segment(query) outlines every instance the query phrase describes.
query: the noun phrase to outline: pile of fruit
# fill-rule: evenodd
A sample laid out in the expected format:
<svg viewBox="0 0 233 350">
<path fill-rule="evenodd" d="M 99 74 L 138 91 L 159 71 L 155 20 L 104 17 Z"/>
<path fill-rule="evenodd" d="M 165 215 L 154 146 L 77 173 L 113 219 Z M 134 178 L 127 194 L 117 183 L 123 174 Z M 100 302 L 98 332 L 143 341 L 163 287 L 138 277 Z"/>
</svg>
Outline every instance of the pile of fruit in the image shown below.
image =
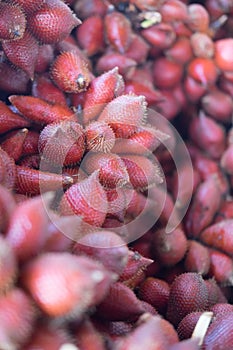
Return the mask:
<svg viewBox="0 0 233 350">
<path fill-rule="evenodd" d="M 0 350 L 137 350 L 213 350 L 233 348 L 233 143 L 232 117 L 233 111 L 233 0 L 209 0 L 196 2 L 185 0 L 76 0 L 71 1 L 53 0 L 1 0 L 0 5 L 0 296 Z"/>
</svg>

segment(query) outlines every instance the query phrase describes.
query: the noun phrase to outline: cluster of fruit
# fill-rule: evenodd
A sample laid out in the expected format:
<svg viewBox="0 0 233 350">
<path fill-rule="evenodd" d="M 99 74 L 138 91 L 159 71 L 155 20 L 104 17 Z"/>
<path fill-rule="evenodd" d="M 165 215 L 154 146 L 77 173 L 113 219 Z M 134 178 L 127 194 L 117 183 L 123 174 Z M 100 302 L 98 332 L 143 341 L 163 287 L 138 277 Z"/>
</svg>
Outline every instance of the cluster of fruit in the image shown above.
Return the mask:
<svg viewBox="0 0 233 350">
<path fill-rule="evenodd" d="M 0 2 L 0 233 L 0 350 L 31 350 L 37 348 L 52 350 L 138 350 L 206 350 L 231 349 L 233 345 L 233 299 L 232 295 L 233 275 L 233 201 L 232 197 L 233 175 L 233 154 L 231 120 L 233 112 L 233 6 L 231 0 L 206 0 L 202 4 L 184 0 L 89 0 L 64 1 L 58 0 L 16 0 Z"/>
</svg>

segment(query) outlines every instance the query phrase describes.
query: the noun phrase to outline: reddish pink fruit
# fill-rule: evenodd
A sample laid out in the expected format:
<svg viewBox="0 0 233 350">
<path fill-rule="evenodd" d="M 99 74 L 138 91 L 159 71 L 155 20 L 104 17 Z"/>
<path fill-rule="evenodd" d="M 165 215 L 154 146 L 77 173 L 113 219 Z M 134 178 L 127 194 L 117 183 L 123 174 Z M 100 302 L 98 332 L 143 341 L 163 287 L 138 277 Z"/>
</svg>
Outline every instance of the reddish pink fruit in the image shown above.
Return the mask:
<svg viewBox="0 0 233 350">
<path fill-rule="evenodd" d="M 209 246 L 220 250 L 228 254 L 233 255 L 233 239 L 232 235 L 233 221 L 232 219 L 228 219 L 212 225 L 208 227 L 201 233 L 200 238 L 202 242 Z"/>
<path fill-rule="evenodd" d="M 155 231 L 153 236 L 152 243 L 152 253 L 154 258 L 160 262 L 160 264 L 167 266 L 172 266 L 176 264 L 184 258 L 187 248 L 187 241 L 186 237 L 184 233 L 181 229 L 177 228 L 168 234 L 164 229 L 162 229 Z"/>
<path fill-rule="evenodd" d="M 112 282 L 112 275 L 99 264 L 86 257 L 80 257 L 67 253 L 52 253 L 42 254 L 35 259 L 30 261 L 22 273 L 22 281 L 24 285 L 33 297 L 35 301 L 45 313 L 51 317 L 63 317 L 76 318 L 81 316 L 87 311 L 89 307 L 93 306 L 100 302 L 105 296 L 108 291 L 109 287 Z"/>
<path fill-rule="evenodd" d="M 232 67 L 233 61 L 231 51 L 232 53 L 233 45 L 233 39 L 231 38 L 223 38 L 225 39 L 217 40 L 215 43 L 215 54 L 214 58 L 217 65 L 221 70 L 226 71 L 232 71 Z"/>
<path fill-rule="evenodd" d="M 40 251 L 46 239 L 46 233 L 49 220 L 43 201 L 41 197 L 35 197 L 37 198 L 30 199 L 18 205 L 13 214 L 11 218 L 10 224 L 6 236 L 7 242 L 9 243 L 17 257 L 24 260 L 27 259 Z"/>
<path fill-rule="evenodd" d="M 82 118 L 85 125 L 91 120 L 97 117 L 99 113 L 103 110 L 107 103 L 111 101 L 116 97 L 122 94 L 124 90 L 124 82 L 121 76 L 118 72 L 118 68 L 116 67 L 112 69 L 95 78 L 91 81 L 90 85 L 86 93 L 85 92 L 85 97 L 83 107 L 83 114 Z"/>
<path fill-rule="evenodd" d="M 114 11 L 112 12 L 111 12 L 105 16 L 105 28 L 106 38 L 110 45 L 112 45 L 118 52 L 123 54 L 128 49 L 130 44 L 132 40 L 132 36 L 131 23 L 127 18 L 126 16 L 119 12 Z"/>
<path fill-rule="evenodd" d="M 60 205 L 60 210 L 63 215 L 78 215 L 82 216 L 83 220 L 91 225 L 97 226 L 101 226 L 105 219 L 108 210 L 107 205 L 107 197 L 105 192 L 98 179 L 98 172 L 94 172 L 94 173 L 84 180 L 72 186 L 67 190 L 62 199 Z"/>
<path fill-rule="evenodd" d="M 202 314 L 202 311 L 195 311 L 197 312 L 192 312 L 185 316 L 181 321 L 178 326 L 177 331 L 180 339 L 186 339 L 191 338 L 192 334 L 197 323 L 199 319 Z"/>
<path fill-rule="evenodd" d="M 92 323 L 88 320 L 84 320 L 78 327 L 76 331 L 75 332 L 75 336 L 76 342 L 78 346 L 78 349 L 83 350 L 94 350 L 92 349 L 99 350 L 106 350 L 104 338 L 101 333 L 97 331 Z"/>
<path fill-rule="evenodd" d="M 51 191 L 55 191 L 64 188 L 62 186 L 67 187 L 73 184 L 74 182 L 73 178 L 67 175 L 57 174 L 50 172 L 41 171 L 36 169 L 28 168 L 28 162 L 26 166 L 16 166 L 16 172 L 15 189 L 18 193 L 25 194 L 37 195 L 46 192 Z M 36 162 L 39 159 L 32 159 Z"/>
<path fill-rule="evenodd" d="M 211 260 L 210 265 L 210 269 L 209 274 L 214 277 L 217 282 L 227 286 L 228 285 L 232 286 L 233 284 L 233 260 L 227 255 L 217 250 L 213 249 L 209 249 L 210 258 Z"/>
<path fill-rule="evenodd" d="M 220 346 L 221 347 L 226 348 L 226 349 L 231 347 L 233 343 L 233 332 L 232 334 L 233 320 L 232 313 L 228 313 L 230 314 L 222 315 L 216 315 L 208 329 L 208 330 L 203 342 L 203 348 L 207 349 L 218 350 Z"/>
<path fill-rule="evenodd" d="M 88 56 L 91 56 L 103 51 L 104 45 L 104 26 L 103 21 L 100 16 L 96 15 L 93 15 L 83 21 L 83 22 L 77 29 L 75 35 L 76 33 L 76 38 L 80 47 L 85 51 Z"/>
<path fill-rule="evenodd" d="M 24 346 L 24 350 L 30 350 L 38 348 L 40 348 L 44 350 L 56 350 L 62 347 L 62 345 L 69 343 L 70 344 L 72 343 L 70 338 L 71 338 L 67 331 L 61 327 L 57 327 L 53 325 L 48 324 L 48 325 L 38 325 L 31 336 L 30 341 Z"/>
<path fill-rule="evenodd" d="M 123 186 L 129 182 L 129 176 L 123 160 L 118 156 L 113 153 L 89 152 L 82 161 L 82 168 L 87 174 L 91 174 L 96 171 L 99 171 L 99 179 L 101 183 L 104 187 L 111 188 L 119 187 Z"/>
<path fill-rule="evenodd" d="M 210 258 L 208 250 L 205 246 L 200 243 L 193 240 L 189 240 L 188 243 L 188 248 L 184 263 L 186 271 L 191 272 L 196 272 L 205 275 L 208 273 L 210 266 Z"/>
<path fill-rule="evenodd" d="M 134 72 L 137 62 L 123 54 L 122 54 L 115 52 L 111 52 L 111 51 L 106 53 L 99 58 L 97 62 L 96 69 L 99 74 L 106 72 L 106 71 L 114 69 L 116 67 L 118 67 L 119 71 L 120 74 L 127 78 L 127 77 L 130 78 Z"/>
<path fill-rule="evenodd" d="M 29 338 L 33 330 L 36 315 L 35 308 L 31 300 L 24 291 L 18 288 L 13 288 L 15 289 L 10 290 L 7 294 L 0 297 L 0 307 L 1 311 L 0 316 L 0 341 L 2 349 L 13 349 L 23 345 Z M 15 331 L 17 328 L 17 332 Z"/>
<path fill-rule="evenodd" d="M 73 251 L 78 255 L 86 255 L 101 262 L 107 269 L 118 274 L 121 274 L 127 263 L 129 250 L 122 238 L 113 232 L 104 230 L 87 234 L 83 237 L 79 239 L 75 245 L 74 244 Z"/>
<path fill-rule="evenodd" d="M 15 199 L 11 191 L 10 191 L 4 186 L 0 185 L 0 231 L 4 233 L 8 227 L 11 216 L 14 211 L 16 206 Z"/>
<path fill-rule="evenodd" d="M 0 289 L 0 294 L 4 293 L 11 287 L 15 280 L 18 270 L 15 254 L 14 254 L 13 250 L 6 240 L 1 235 L 0 237 Z"/>
<path fill-rule="evenodd" d="M 144 96 L 128 95 L 122 95 L 109 102 L 102 112 L 98 118 L 98 121 L 103 121 L 108 123 L 112 128 L 115 133 L 116 137 L 121 137 L 126 138 L 133 134 L 136 131 L 137 127 L 141 126 L 144 124 L 146 116 L 146 107 L 147 107 Z"/>
<path fill-rule="evenodd" d="M 65 166 L 74 164 L 78 163 L 81 159 L 84 153 L 85 149 L 85 139 L 84 132 L 80 124 L 74 121 L 63 121 L 58 123 L 48 125 L 41 131 L 38 144 L 38 148 L 40 153 L 45 159 L 54 164 L 57 164 L 61 166 L 65 165 Z"/>
</svg>

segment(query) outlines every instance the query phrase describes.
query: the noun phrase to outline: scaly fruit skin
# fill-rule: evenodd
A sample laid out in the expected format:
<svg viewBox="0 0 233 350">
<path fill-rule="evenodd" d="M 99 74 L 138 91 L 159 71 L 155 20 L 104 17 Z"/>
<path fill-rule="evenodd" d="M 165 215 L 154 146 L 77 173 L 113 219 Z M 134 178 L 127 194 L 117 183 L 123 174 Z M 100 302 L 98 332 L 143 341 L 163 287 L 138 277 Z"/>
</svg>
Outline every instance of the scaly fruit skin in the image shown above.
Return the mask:
<svg viewBox="0 0 233 350">
<path fill-rule="evenodd" d="M 30 124 L 30 122 L 22 117 L 18 114 L 13 112 L 3 101 L 0 101 L 0 134 L 10 131 L 17 128 L 21 128 L 28 127 Z"/>
<path fill-rule="evenodd" d="M 80 24 L 81 22 L 72 12 L 68 6 L 63 2 L 59 0 L 46 0 L 43 6 L 40 8 L 31 16 L 27 19 L 28 25 L 30 30 L 37 39 L 41 42 L 48 44 L 54 44 L 66 38 L 74 27 Z"/>
<path fill-rule="evenodd" d="M 54 105 L 43 100 L 39 98 L 31 96 L 12 95 L 8 98 L 11 102 L 19 111 L 22 114 L 27 118 L 34 122 L 42 125 L 69 119 L 71 119 L 74 114 L 68 107 L 56 104 Z"/>
<path fill-rule="evenodd" d="M 71 52 L 63 52 L 55 59 L 51 68 L 50 75 L 55 84 L 63 91 L 69 93 L 79 93 L 83 91 L 86 91 L 90 83 L 90 73 L 86 62 L 75 52 L 69 51 Z"/>
<path fill-rule="evenodd" d="M 65 165 L 70 165 L 78 163 L 81 159 L 84 153 L 85 149 L 85 141 L 84 132 L 80 124 L 74 121 L 64 121 L 58 123 L 50 124 L 43 129 L 40 134 L 38 145 L 39 151 L 42 156 L 48 161 L 61 166 Z"/>
<path fill-rule="evenodd" d="M 9 60 L 13 64 L 21 69 L 26 72 L 30 79 L 33 79 L 34 75 L 34 70 L 37 58 L 39 51 L 39 46 L 37 41 L 27 29 L 22 38 L 17 40 L 11 41 L 6 41 L 2 43 L 2 46 L 5 54 Z"/>
<path fill-rule="evenodd" d="M 4 2 L 0 3 L 0 40 L 16 40 L 22 38 L 24 34 L 26 27 L 26 18 L 24 13 L 20 7 L 15 4 L 12 4 Z"/>
<path fill-rule="evenodd" d="M 105 192 L 99 181 L 98 176 L 98 172 L 94 172 L 88 178 L 83 180 L 72 186 L 66 191 L 62 198 L 60 205 L 60 211 L 62 215 L 78 215 L 82 216 L 83 220 L 89 224 L 95 226 L 100 227 L 103 223 L 105 219 L 108 210 L 107 203 L 107 197 Z"/>
<path fill-rule="evenodd" d="M 190 272 L 179 275 L 174 281 L 171 286 L 167 312 L 167 319 L 175 325 L 177 326 L 180 321 L 189 313 L 195 311 L 202 311 L 207 309 L 208 303 L 208 293 L 207 288 L 203 279 L 199 274 Z"/>
</svg>

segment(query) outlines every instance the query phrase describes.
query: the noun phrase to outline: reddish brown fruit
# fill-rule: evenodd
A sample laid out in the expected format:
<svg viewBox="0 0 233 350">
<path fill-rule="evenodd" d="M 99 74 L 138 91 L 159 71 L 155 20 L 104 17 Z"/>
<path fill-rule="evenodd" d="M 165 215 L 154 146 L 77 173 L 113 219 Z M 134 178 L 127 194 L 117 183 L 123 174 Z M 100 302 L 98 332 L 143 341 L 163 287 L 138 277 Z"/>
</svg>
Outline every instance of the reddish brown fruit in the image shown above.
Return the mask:
<svg viewBox="0 0 233 350">
<path fill-rule="evenodd" d="M 198 82 L 196 80 L 189 76 L 186 76 L 184 79 L 184 90 L 186 94 L 189 101 L 194 102 L 198 102 L 202 96 L 206 93 L 207 89 L 206 86 L 205 86 Z"/>
<path fill-rule="evenodd" d="M 122 273 L 121 273 L 119 281 L 123 283 L 127 286 L 133 289 L 144 279 L 144 273 L 148 266 L 150 266 L 153 262 L 154 261 L 141 255 L 136 251 L 130 251 L 129 253 L 127 265 L 125 267 Z"/>
<path fill-rule="evenodd" d="M 20 164 L 18 165 L 25 167 L 25 168 L 29 168 L 39 170 L 40 166 L 41 158 L 39 154 L 32 154 L 21 158 L 18 163 Z"/>
<path fill-rule="evenodd" d="M 75 12 L 79 14 L 81 18 L 86 18 L 97 14 L 103 17 L 107 11 L 108 7 L 107 3 L 105 3 L 101 0 L 91 0 L 88 2 L 85 1 L 85 0 L 81 0 L 77 2 L 76 1 L 74 6 Z"/>
<path fill-rule="evenodd" d="M 205 281 L 208 291 L 208 309 L 217 303 L 227 303 L 227 299 L 226 298 L 223 294 L 215 279 L 213 278 L 209 278 L 211 279 L 205 280 Z"/>
<path fill-rule="evenodd" d="M 132 59 L 138 63 L 139 64 L 141 64 L 145 62 L 147 58 L 149 51 L 150 47 L 148 44 L 141 36 L 137 35 L 134 35 L 133 34 L 131 43 L 128 49 L 125 54 L 126 54 L 126 56 Z"/>
<path fill-rule="evenodd" d="M 134 71 L 137 64 L 136 61 L 130 58 L 126 57 L 126 55 L 115 52 L 107 52 L 107 53 L 101 56 L 98 60 L 96 65 L 96 69 L 99 74 L 101 74 L 116 67 L 118 67 L 119 71 L 119 73 L 125 77 L 126 77 L 130 78 L 132 75 Z"/>
<path fill-rule="evenodd" d="M 30 78 L 29 77 L 24 71 L 17 68 L 7 62 L 0 62 L 0 77 L 1 75 L 0 84 L 0 89 L 3 90 L 8 93 L 15 94 L 20 94 L 27 93 L 29 89 Z"/>
<path fill-rule="evenodd" d="M 12 135 L 8 135 L 6 136 L 7 138 L 2 142 L 1 143 L 1 148 L 12 158 L 16 161 L 23 155 L 23 145 L 27 135 L 28 131 L 29 130 L 25 128 L 18 131 Z"/>
<path fill-rule="evenodd" d="M 154 306 L 157 311 L 161 314 L 163 314 L 166 312 L 168 300 L 169 298 L 170 289 L 168 283 L 164 281 L 157 278 L 149 277 L 140 285 L 139 293 L 139 297 L 143 300 Z"/>
<path fill-rule="evenodd" d="M 105 16 L 105 31 L 107 40 L 109 43 L 111 45 L 120 53 L 124 54 L 127 49 L 128 49 L 132 39 L 131 23 L 122 13 L 113 11 Z"/>
<path fill-rule="evenodd" d="M 233 112 L 233 102 L 231 96 L 225 93 L 218 89 L 213 89 L 215 90 L 211 91 L 203 97 L 201 101 L 202 105 L 203 108 L 206 113 L 217 120 L 221 122 L 229 122 Z"/>
<path fill-rule="evenodd" d="M 4 233 L 8 227 L 10 219 L 12 214 L 15 209 L 16 204 L 12 192 L 8 190 L 5 186 L 0 185 L 0 231 Z"/>
<path fill-rule="evenodd" d="M 67 5 L 63 2 L 59 0 L 46 0 L 45 4 L 34 13 L 33 16 L 29 16 L 27 19 L 28 25 L 30 30 L 37 39 L 41 42 L 47 44 L 53 44 L 66 38 L 70 33 L 73 28 L 82 22 L 75 16 Z"/>
<path fill-rule="evenodd" d="M 221 166 L 226 173 L 230 175 L 233 175 L 233 144 L 230 144 L 226 150 L 224 152 L 221 157 Z"/>
<path fill-rule="evenodd" d="M 35 131 L 31 130 L 30 129 L 27 133 L 23 144 L 22 153 L 24 156 L 29 155 L 37 154 L 38 153 L 38 149 L 39 133 Z"/>
<path fill-rule="evenodd" d="M 216 66 L 213 60 L 207 58 L 203 58 L 199 57 L 198 58 L 194 58 L 189 64 L 187 68 L 188 75 L 199 83 L 205 86 L 207 85 L 211 85 L 215 84 L 216 81 L 218 76 L 218 71 Z"/>
<path fill-rule="evenodd" d="M 162 100 L 163 98 L 159 91 L 154 89 L 155 88 L 150 86 L 144 82 L 140 82 L 132 80 L 128 80 L 125 85 L 125 90 L 124 92 L 128 94 L 131 93 L 135 94 L 136 95 L 144 95 L 148 104 L 152 104 Z"/>
<path fill-rule="evenodd" d="M 14 288 L 5 295 L 0 297 L 0 307 L 1 311 L 0 318 L 0 342 L 2 349 L 12 349 L 19 348 L 20 345 L 23 346 L 30 336 L 33 330 L 36 315 L 34 306 L 31 300 L 24 291 L 18 288 Z M 15 331 L 17 328 L 17 332 Z"/>
<path fill-rule="evenodd" d="M 16 173 L 15 188 L 18 193 L 25 194 L 37 195 L 46 192 L 51 191 L 55 191 L 61 189 L 65 186 L 66 187 L 73 184 L 73 178 L 67 175 L 58 174 L 31 169 L 25 166 L 16 166 Z"/>
<path fill-rule="evenodd" d="M 197 323 L 199 319 L 202 314 L 202 311 L 195 311 L 197 312 L 192 312 L 185 316 L 181 321 L 178 326 L 177 331 L 180 339 L 187 339 L 191 338 L 192 334 Z"/>
<path fill-rule="evenodd" d="M 78 27 L 75 34 L 76 34 L 76 38 L 80 47 L 85 51 L 88 56 L 91 56 L 96 54 L 102 51 L 104 47 L 104 28 L 103 21 L 100 16 L 96 15 L 94 15 L 84 20 L 82 24 Z"/>
<path fill-rule="evenodd" d="M 205 275 L 208 273 L 210 266 L 210 258 L 208 250 L 205 246 L 200 243 L 193 240 L 189 240 L 188 243 L 188 248 L 184 263 L 186 271 L 193 272 L 201 273 L 201 274 Z"/>
<path fill-rule="evenodd" d="M 218 303 L 216 304 L 209 309 L 215 314 L 213 315 L 222 314 L 232 313 L 233 311 L 233 305 L 228 303 Z"/>
<path fill-rule="evenodd" d="M 12 189 L 15 183 L 16 173 L 15 163 L 13 159 L 0 147 L 0 184 L 4 186 L 9 189 Z"/>
<path fill-rule="evenodd" d="M 212 323 L 209 327 L 206 335 L 204 339 L 203 346 L 204 349 L 218 350 L 221 346 L 222 347 L 226 349 L 231 347 L 233 343 L 233 334 L 232 330 L 233 324 L 233 320 L 232 313 L 230 313 L 226 315 L 217 315 L 214 319 Z"/>
<path fill-rule="evenodd" d="M 178 336 L 175 330 L 171 324 L 167 321 L 158 316 L 154 316 L 147 314 L 142 315 L 138 322 L 138 326 L 131 332 L 122 339 L 117 342 L 116 349 L 119 350 L 125 350 L 136 349 L 140 342 L 140 346 L 144 349 L 151 350 L 155 350 L 159 349 L 164 350 L 170 348 L 170 346 L 178 342 Z"/>
<path fill-rule="evenodd" d="M 20 260 L 23 259 L 23 260 L 27 259 L 40 251 L 46 239 L 47 228 L 49 221 L 45 206 L 43 201 L 41 197 L 35 197 L 37 198 L 29 199 L 19 204 L 12 215 L 10 223 L 6 236 L 7 241 L 13 249 L 15 254 Z M 46 196 L 45 199 L 46 202 Z"/>
<path fill-rule="evenodd" d="M 52 317 L 78 317 L 82 315 L 87 311 L 89 307 L 94 305 L 102 300 L 106 294 L 112 281 L 112 277 L 101 265 L 86 257 L 78 257 L 69 253 L 49 253 L 41 255 L 35 259 L 30 261 L 22 273 L 22 281 L 33 297 L 36 302 L 45 313 Z"/>
<path fill-rule="evenodd" d="M 77 331 L 75 331 L 75 336 L 76 342 L 78 346 L 78 349 L 83 350 L 94 350 L 92 349 L 99 350 L 106 350 L 104 338 L 101 333 L 96 330 L 92 323 L 88 320 L 84 320 L 81 324 L 81 325 L 78 326 Z"/>
<path fill-rule="evenodd" d="M 232 233 L 233 225 L 233 221 L 232 219 L 228 219 L 212 225 L 208 227 L 202 232 L 200 236 L 200 240 L 205 244 L 209 246 L 220 250 L 227 254 L 232 255 L 233 257 L 233 238 Z"/>
<path fill-rule="evenodd" d="M 196 311 L 202 311 L 206 309 L 208 305 L 208 291 L 205 283 L 201 275 L 192 272 L 179 275 L 174 281 L 171 286 L 169 300 L 168 302 L 167 319 L 175 325 L 176 325 L 189 313 Z"/>
<path fill-rule="evenodd" d="M 76 93 L 84 91 L 87 89 L 90 82 L 90 73 L 86 62 L 75 52 L 70 51 L 68 52 L 63 52 L 55 59 L 51 68 L 50 73 L 51 78 L 58 87 L 63 91 L 69 93 Z"/>
<path fill-rule="evenodd" d="M 231 200 L 227 200 L 223 202 L 214 218 L 214 223 L 216 223 L 229 219 L 233 219 L 233 201 Z"/>
<path fill-rule="evenodd" d="M 24 34 L 26 26 L 26 19 L 25 15 L 20 7 L 14 4 L 3 2 L 0 5 L 0 40 L 8 40 L 17 39 L 15 40 L 22 38 Z"/>
<path fill-rule="evenodd" d="M 44 45 L 46 44 L 39 46 L 39 51 L 35 67 L 35 72 L 38 73 L 42 73 L 47 71 L 50 65 L 54 59 L 54 49 L 52 45 Z"/>
<path fill-rule="evenodd" d="M 24 346 L 24 350 L 30 350 L 38 348 L 45 350 L 56 350 L 62 348 L 62 345 L 66 344 L 71 342 L 70 336 L 66 330 L 62 328 L 54 327 L 54 325 L 47 325 L 49 326 L 41 325 L 37 326 L 32 335 L 29 342 Z"/>
<path fill-rule="evenodd" d="M 10 131 L 17 128 L 22 128 L 27 127 L 31 124 L 27 120 L 23 118 L 19 115 L 13 112 L 12 111 L 3 101 L 0 101 L 0 134 Z"/>
<path fill-rule="evenodd" d="M 66 106 L 66 98 L 64 92 L 63 92 L 56 86 L 53 83 L 50 79 L 46 74 L 42 75 L 38 75 L 34 80 L 32 86 L 32 96 L 42 99 L 50 103 L 55 104 L 60 104 L 64 106 Z"/>
<path fill-rule="evenodd" d="M 142 36 L 154 47 L 161 49 L 166 49 L 170 48 L 173 43 L 174 43 L 176 39 L 176 35 L 174 29 L 170 24 L 164 23 L 159 23 L 155 25 L 141 31 Z"/>
<path fill-rule="evenodd" d="M 201 111 L 199 117 L 193 119 L 189 127 L 190 136 L 194 143 L 198 146 L 213 158 L 220 158 L 225 148 L 226 139 L 225 135 L 225 131 L 221 124 L 217 123 L 216 121 L 211 118 L 207 116 Z"/>
<path fill-rule="evenodd" d="M 54 164 L 57 164 L 61 166 L 65 165 L 65 166 L 74 164 L 79 162 L 84 154 L 85 148 L 85 139 L 84 132 L 80 124 L 74 121 L 61 121 L 63 122 L 48 125 L 41 131 L 38 144 L 38 148 L 40 153 L 45 159 Z"/>
<path fill-rule="evenodd" d="M 118 274 L 121 274 L 128 260 L 128 248 L 123 240 L 118 235 L 113 232 L 109 231 L 99 231 L 92 233 L 88 234 L 83 237 L 74 245 L 73 250 L 77 255 L 83 254 L 88 256 L 101 262 L 106 268 L 108 270 Z"/>
<path fill-rule="evenodd" d="M 173 232 L 168 233 L 163 229 L 154 232 L 152 244 L 152 253 L 154 258 L 160 262 L 160 264 L 167 266 L 172 266 L 176 264 L 183 259 L 187 249 L 187 241 L 186 237 L 184 233 L 181 229 L 178 228 L 172 231 Z"/>
<path fill-rule="evenodd" d="M 125 321 L 140 315 L 144 312 L 144 311 L 139 299 L 138 300 L 136 296 L 133 291 L 122 283 L 116 282 L 110 286 L 109 292 L 101 304 L 97 308 L 98 315 L 102 318 L 107 320 L 116 321 Z"/>
<path fill-rule="evenodd" d="M 201 231 L 205 228 L 212 223 L 213 219 L 219 208 L 222 200 L 221 197 L 221 193 L 220 189 L 218 185 L 218 180 L 215 175 L 207 179 L 199 185 L 195 194 L 194 193 L 193 201 L 190 207 L 186 220 L 186 224 L 188 228 L 188 235 L 194 237 L 198 237 Z"/>
<path fill-rule="evenodd" d="M 176 41 L 170 48 L 165 51 L 166 57 L 170 58 L 169 59 L 174 61 L 178 63 L 179 64 L 186 64 L 192 59 L 193 55 L 191 44 L 189 39 L 185 37 L 181 37 L 176 40 Z"/>
<path fill-rule="evenodd" d="M 47 124 L 64 120 L 70 119 L 74 114 L 69 108 L 61 105 L 56 104 L 54 105 L 43 100 L 39 98 L 31 96 L 13 95 L 9 97 L 10 102 L 27 118 L 31 120 L 36 123 L 43 124 Z"/>
<path fill-rule="evenodd" d="M 124 90 L 124 82 L 122 78 L 118 73 L 118 68 L 116 67 L 112 69 L 93 79 L 91 82 L 87 92 L 85 93 L 85 97 L 83 107 L 83 120 L 84 124 L 88 124 L 89 121 L 97 117 L 99 113 L 103 110 L 107 103 L 111 101 L 116 97 L 122 94 Z"/>
<path fill-rule="evenodd" d="M 37 58 L 39 51 L 39 46 L 37 40 L 32 36 L 28 30 L 26 30 L 22 38 L 12 41 L 6 41 L 2 43 L 3 50 L 8 59 L 16 66 L 25 71 L 28 76 L 33 80 L 34 74 L 34 70 Z"/>
<path fill-rule="evenodd" d="M 154 84 L 159 88 L 162 88 L 167 89 L 172 88 L 180 82 L 182 78 L 183 72 L 183 70 L 182 65 L 179 64 L 167 59 L 168 58 L 161 57 L 156 60 L 153 67 Z"/>
<path fill-rule="evenodd" d="M 94 172 L 94 173 L 84 180 L 72 186 L 67 190 L 62 199 L 60 206 L 60 210 L 63 215 L 78 215 L 82 216 L 83 220 L 91 225 L 97 226 L 101 226 L 105 219 L 108 208 L 107 207 L 107 197 L 105 192 L 98 179 L 98 172 Z"/>
</svg>

